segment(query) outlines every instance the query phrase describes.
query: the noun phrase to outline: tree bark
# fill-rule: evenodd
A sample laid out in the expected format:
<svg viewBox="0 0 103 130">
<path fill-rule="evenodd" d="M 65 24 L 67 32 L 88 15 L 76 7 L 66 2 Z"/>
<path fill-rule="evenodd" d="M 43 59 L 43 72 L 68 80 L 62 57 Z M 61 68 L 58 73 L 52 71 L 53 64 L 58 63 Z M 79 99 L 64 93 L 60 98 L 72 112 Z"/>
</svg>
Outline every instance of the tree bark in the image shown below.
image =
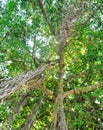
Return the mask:
<svg viewBox="0 0 103 130">
<path fill-rule="evenodd" d="M 103 86 L 103 81 L 102 81 L 100 82 L 99 82 L 93 85 L 86 87 L 78 88 L 71 90 L 68 91 L 64 93 L 64 98 L 74 94 L 85 93 L 92 91 L 99 88 Z"/>
<path fill-rule="evenodd" d="M 41 104 L 41 102 L 43 98 L 43 96 L 42 96 L 40 101 L 36 103 L 35 104 L 33 109 L 30 115 L 29 114 L 25 120 L 24 124 L 22 124 L 21 129 L 22 130 L 30 130 L 32 128 L 33 124 L 35 121 L 38 111 L 39 108 Z"/>
<path fill-rule="evenodd" d="M 60 58 L 59 65 L 60 70 L 59 77 L 58 89 L 57 96 L 57 101 L 56 99 L 57 107 L 57 114 L 55 118 L 54 127 L 55 130 L 68 130 L 67 126 L 66 121 L 64 110 L 63 97 L 63 92 L 64 94 L 63 89 L 63 82 L 64 68 L 64 61 L 63 50 L 64 50 L 62 46 L 64 44 L 61 44 L 61 47 L 59 49 L 59 54 Z"/>
<path fill-rule="evenodd" d="M 45 19 L 48 24 L 53 35 L 55 35 L 55 31 L 48 17 L 44 8 L 41 0 L 38 0 L 38 3 L 42 13 Z"/>
</svg>

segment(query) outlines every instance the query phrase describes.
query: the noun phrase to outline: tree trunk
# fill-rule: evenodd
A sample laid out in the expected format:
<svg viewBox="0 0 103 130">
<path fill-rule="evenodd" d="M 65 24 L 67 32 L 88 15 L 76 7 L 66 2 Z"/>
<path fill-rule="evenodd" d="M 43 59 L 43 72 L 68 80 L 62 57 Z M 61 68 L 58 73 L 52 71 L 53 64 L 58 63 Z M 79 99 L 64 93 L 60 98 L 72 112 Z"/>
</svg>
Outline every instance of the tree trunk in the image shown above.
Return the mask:
<svg viewBox="0 0 103 130">
<path fill-rule="evenodd" d="M 59 54 L 60 58 L 59 65 L 60 70 L 59 77 L 58 89 L 57 100 L 57 115 L 55 123 L 55 130 L 68 130 L 66 122 L 64 110 L 63 99 L 63 92 L 64 94 L 63 89 L 63 81 L 64 67 L 64 63 L 63 50 L 62 45 L 60 49 L 59 47 Z"/>
</svg>

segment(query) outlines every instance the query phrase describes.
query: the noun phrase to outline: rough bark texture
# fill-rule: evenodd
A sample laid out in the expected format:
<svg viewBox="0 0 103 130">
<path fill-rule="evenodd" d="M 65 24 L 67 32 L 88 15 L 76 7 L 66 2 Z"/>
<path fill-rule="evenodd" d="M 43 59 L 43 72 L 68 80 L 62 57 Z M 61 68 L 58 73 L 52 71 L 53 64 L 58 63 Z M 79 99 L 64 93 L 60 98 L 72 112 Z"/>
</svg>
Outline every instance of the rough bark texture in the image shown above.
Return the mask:
<svg viewBox="0 0 103 130">
<path fill-rule="evenodd" d="M 31 85 L 38 79 L 38 76 L 42 74 L 45 70 L 46 68 L 47 70 L 48 65 L 43 65 L 45 66 L 40 67 L 33 71 L 29 71 L 28 73 L 20 75 L 13 79 L 6 81 L 5 81 L 1 83 L 0 84 L 0 99 L 2 99 L 8 96 L 13 93 L 17 90 L 22 86 L 28 87 L 26 86 Z"/>
<path fill-rule="evenodd" d="M 92 91 L 99 88 L 103 86 L 103 81 L 102 81 L 100 82 L 99 82 L 93 85 L 86 87 L 79 88 L 65 92 L 64 95 L 64 99 L 66 97 L 74 94 L 85 93 Z"/>
<path fill-rule="evenodd" d="M 59 67 L 60 71 L 59 76 L 57 98 L 56 102 L 57 106 L 57 112 L 54 122 L 54 129 L 57 130 L 68 130 L 67 123 L 66 125 L 66 120 L 64 110 L 64 106 L 63 101 L 64 97 L 63 93 L 64 95 L 63 86 L 63 82 L 64 66 L 64 57 L 63 52 L 64 54 L 64 48 L 68 42 L 67 43 L 68 38 L 72 35 L 73 31 L 73 27 L 75 22 L 82 16 L 85 11 L 85 9 L 81 7 L 79 7 L 75 5 L 71 5 L 68 9 L 68 12 L 66 8 L 66 12 L 67 11 L 64 17 L 63 18 L 59 34 L 58 35 L 58 46 L 59 62 Z M 83 5 L 80 1 L 80 5 L 82 6 L 87 3 L 84 2 Z"/>
<path fill-rule="evenodd" d="M 63 97 L 63 81 L 64 67 L 64 60 L 63 53 L 63 49 L 62 47 L 59 51 L 60 59 L 59 67 L 60 67 L 59 79 L 58 88 L 57 103 L 57 107 L 58 111 L 57 109 L 57 115 L 55 125 L 55 130 L 68 130 L 66 122 L 64 110 Z"/>
<path fill-rule="evenodd" d="M 35 104 L 31 114 L 27 116 L 27 119 L 26 117 L 25 121 L 21 127 L 21 130 L 30 130 L 33 125 L 34 122 L 36 118 L 38 111 L 39 108 L 42 100 L 39 101 L 39 102 Z"/>
</svg>

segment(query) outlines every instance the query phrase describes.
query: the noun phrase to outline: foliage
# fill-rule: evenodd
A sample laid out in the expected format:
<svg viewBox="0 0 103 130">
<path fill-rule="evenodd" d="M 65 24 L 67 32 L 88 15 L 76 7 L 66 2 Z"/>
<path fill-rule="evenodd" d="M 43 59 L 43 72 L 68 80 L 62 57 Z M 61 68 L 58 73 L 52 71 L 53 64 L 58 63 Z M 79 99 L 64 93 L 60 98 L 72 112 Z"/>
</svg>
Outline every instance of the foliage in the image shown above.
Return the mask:
<svg viewBox="0 0 103 130">
<path fill-rule="evenodd" d="M 66 0 L 62 1 L 50 0 L 43 0 L 43 6 L 46 12 L 48 19 L 52 24 L 52 26 L 55 31 L 55 35 L 52 34 L 50 27 L 45 19 L 41 10 L 36 0 L 21 0 L 7 0 L 5 3 L 1 2 L 0 7 L 0 72 L 0 83 L 6 78 L 13 78 L 19 74 L 28 72 L 30 70 L 35 70 L 39 66 L 43 66 L 51 61 L 55 61 L 59 59 L 57 43 L 58 44 L 56 35 L 60 33 L 59 26 L 62 22 L 63 18 L 66 14 L 66 8 L 75 3 L 73 0 L 68 1 Z M 72 35 L 68 37 L 67 44 L 64 50 L 64 60 L 65 64 L 63 80 L 64 86 L 64 92 L 79 88 L 87 87 L 96 83 L 103 80 L 103 19 L 103 13 L 102 0 L 98 0 L 88 2 L 89 6 L 88 12 L 77 21 L 74 26 Z M 27 89 L 24 87 L 20 90 L 6 99 L 5 101 L 1 101 L 0 108 L 0 128 L 6 129 L 10 128 L 14 130 L 18 130 L 22 128 L 27 118 L 32 112 L 35 104 L 35 106 L 41 99 L 41 103 L 41 104 L 37 113 L 36 118 L 33 122 L 32 130 L 47 130 L 52 129 L 52 122 L 56 106 L 55 101 L 58 92 L 59 66 L 57 62 L 55 65 L 50 64 L 50 66 L 43 74 L 44 78 L 43 83 L 46 89 L 50 90 L 53 94 L 53 96 L 49 95 L 47 92 L 43 92 L 39 85 L 34 89 Z M 64 98 L 64 108 L 68 129 L 73 130 L 82 130 L 89 129 L 87 130 L 98 129 L 98 130 L 103 129 L 103 89 L 102 87 L 91 92 L 85 93 L 74 93 L 74 95 Z M 21 102 L 20 111 L 15 111 L 17 106 L 15 105 Z M 15 118 L 12 117 L 15 112 Z M 24 101 L 23 96 L 26 97 Z M 43 100 L 41 98 L 43 94 Z"/>
</svg>

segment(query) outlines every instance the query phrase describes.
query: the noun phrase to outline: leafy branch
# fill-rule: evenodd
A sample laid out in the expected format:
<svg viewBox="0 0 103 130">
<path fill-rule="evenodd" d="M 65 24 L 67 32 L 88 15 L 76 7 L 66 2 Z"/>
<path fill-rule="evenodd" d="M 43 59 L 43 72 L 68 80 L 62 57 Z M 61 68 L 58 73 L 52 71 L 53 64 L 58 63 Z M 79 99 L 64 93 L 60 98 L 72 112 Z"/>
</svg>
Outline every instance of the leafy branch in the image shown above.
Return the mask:
<svg viewBox="0 0 103 130">
<path fill-rule="evenodd" d="M 103 86 L 103 81 L 102 81 L 100 82 L 99 82 L 93 85 L 86 87 L 78 88 L 71 90 L 70 90 L 66 92 L 64 92 L 64 98 L 65 98 L 74 94 L 85 93 L 92 91 L 99 88 Z"/>
</svg>

